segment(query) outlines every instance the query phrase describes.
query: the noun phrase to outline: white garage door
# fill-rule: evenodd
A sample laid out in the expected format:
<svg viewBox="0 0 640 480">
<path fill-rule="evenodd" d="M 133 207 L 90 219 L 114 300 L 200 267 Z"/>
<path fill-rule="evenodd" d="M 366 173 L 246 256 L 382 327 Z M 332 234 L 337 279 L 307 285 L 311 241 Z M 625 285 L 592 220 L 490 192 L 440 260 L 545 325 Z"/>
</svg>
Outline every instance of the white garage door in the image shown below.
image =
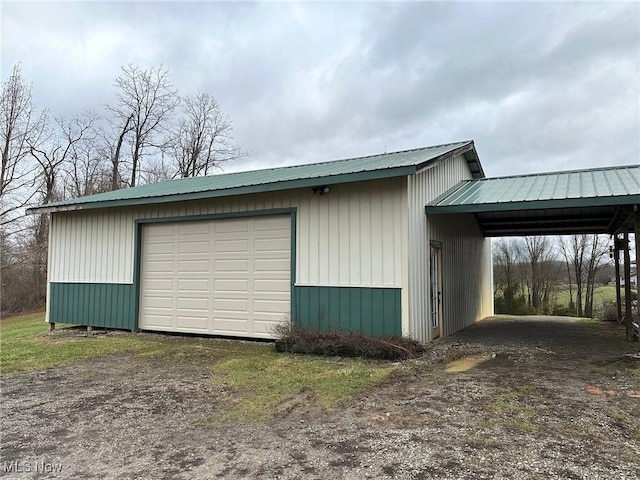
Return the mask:
<svg viewBox="0 0 640 480">
<path fill-rule="evenodd" d="M 291 220 L 289 215 L 268 215 L 263 216 L 153 224 L 144 225 L 142 231 L 140 325 L 142 329 L 262 338 L 273 338 L 273 324 L 284 320 L 290 309 L 291 236 Z"/>
</svg>

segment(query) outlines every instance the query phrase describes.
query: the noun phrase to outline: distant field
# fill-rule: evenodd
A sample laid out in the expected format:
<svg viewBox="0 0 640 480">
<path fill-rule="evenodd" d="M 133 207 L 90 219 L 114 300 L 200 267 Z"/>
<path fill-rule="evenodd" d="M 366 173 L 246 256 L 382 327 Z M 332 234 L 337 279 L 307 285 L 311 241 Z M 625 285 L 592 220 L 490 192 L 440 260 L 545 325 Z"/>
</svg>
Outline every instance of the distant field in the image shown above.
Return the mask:
<svg viewBox="0 0 640 480">
<path fill-rule="evenodd" d="M 595 288 L 594 293 L 594 309 L 606 302 L 616 302 L 616 297 L 615 286 L 600 286 Z M 568 306 L 570 299 L 568 286 L 566 289 L 559 290 L 556 299 L 556 304 L 561 305 Z M 573 294 L 575 299 L 576 292 L 574 287 Z M 634 289 L 631 293 L 635 293 Z"/>
</svg>

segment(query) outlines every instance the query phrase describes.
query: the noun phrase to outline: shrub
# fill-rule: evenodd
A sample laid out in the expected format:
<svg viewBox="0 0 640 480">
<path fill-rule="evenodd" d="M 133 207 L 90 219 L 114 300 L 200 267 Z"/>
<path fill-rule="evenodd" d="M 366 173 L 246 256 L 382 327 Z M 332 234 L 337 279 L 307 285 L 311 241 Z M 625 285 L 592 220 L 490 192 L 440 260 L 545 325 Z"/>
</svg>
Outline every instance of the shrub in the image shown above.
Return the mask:
<svg viewBox="0 0 640 480">
<path fill-rule="evenodd" d="M 572 313 L 568 307 L 564 305 L 559 304 L 555 304 L 552 313 L 552 315 L 557 316 L 574 316 L 575 314 L 576 313 Z"/>
<path fill-rule="evenodd" d="M 291 322 L 284 322 L 275 329 L 279 338 L 276 342 L 276 350 L 282 352 L 349 357 L 360 357 L 373 359 L 394 360 L 404 360 L 420 356 L 424 351 L 424 345 L 417 341 L 406 337 L 371 337 L 355 332 L 344 332 L 337 330 L 326 332 L 317 332 L 309 331 Z"/>
<path fill-rule="evenodd" d="M 536 313 L 527 303 L 526 297 L 522 295 L 505 296 L 496 293 L 494 297 L 494 310 L 496 314 L 526 315 L 530 315 Z"/>
<path fill-rule="evenodd" d="M 594 317 L 595 317 L 602 321 L 610 321 L 614 322 L 617 321 L 617 306 L 616 302 L 610 301 L 606 301 L 601 306 L 594 308 Z"/>
</svg>

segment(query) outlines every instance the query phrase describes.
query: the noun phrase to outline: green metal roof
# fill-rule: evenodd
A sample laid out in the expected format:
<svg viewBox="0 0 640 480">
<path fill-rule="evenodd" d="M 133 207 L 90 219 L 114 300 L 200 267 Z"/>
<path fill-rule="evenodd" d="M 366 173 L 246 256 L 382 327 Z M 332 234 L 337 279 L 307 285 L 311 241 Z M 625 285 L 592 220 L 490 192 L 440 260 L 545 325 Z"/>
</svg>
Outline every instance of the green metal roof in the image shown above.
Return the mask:
<svg viewBox="0 0 640 480">
<path fill-rule="evenodd" d="M 99 208 L 190 200 L 314 186 L 410 175 L 426 165 L 460 154 L 464 155 L 474 177 L 485 177 L 472 140 L 448 144 L 390 153 L 318 163 L 191 178 L 172 180 L 51 203 L 29 209 L 27 213 L 35 213 L 79 209 Z"/>
<path fill-rule="evenodd" d="M 426 207 L 427 213 L 461 213 L 540 208 L 595 206 L 607 204 L 619 204 L 621 200 L 631 204 L 640 202 L 640 165 L 604 168 L 492 178 L 476 179 L 462 182 Z"/>
<path fill-rule="evenodd" d="M 426 206 L 425 210 L 428 215 L 470 213 L 474 214 L 483 233 L 488 236 L 589 233 L 614 233 L 625 225 L 626 219 L 634 210 L 633 206 L 640 204 L 640 165 L 590 169 L 472 180 L 462 182 Z"/>
</svg>

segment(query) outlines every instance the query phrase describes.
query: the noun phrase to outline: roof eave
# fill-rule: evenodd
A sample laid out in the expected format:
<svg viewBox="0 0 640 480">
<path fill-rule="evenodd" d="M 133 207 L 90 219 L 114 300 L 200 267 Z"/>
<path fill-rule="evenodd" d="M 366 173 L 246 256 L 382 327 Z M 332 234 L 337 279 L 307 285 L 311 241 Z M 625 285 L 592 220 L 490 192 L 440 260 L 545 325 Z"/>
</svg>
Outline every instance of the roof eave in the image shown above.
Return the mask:
<svg viewBox="0 0 640 480">
<path fill-rule="evenodd" d="M 433 204 L 425 206 L 425 213 L 429 215 L 463 213 L 505 212 L 512 211 L 566 208 L 577 208 L 606 206 L 629 205 L 640 204 L 640 195 L 623 195 L 619 196 L 578 198 L 560 199 L 530 201 L 506 202 L 502 203 L 485 203 L 462 205 L 437 205 Z"/>
<path fill-rule="evenodd" d="M 83 203 L 75 203 L 56 205 L 43 205 L 27 209 L 26 214 L 40 214 L 60 212 L 97 209 L 156 204 L 224 197 L 302 188 L 309 188 L 322 185 L 332 185 L 362 181 L 408 176 L 416 172 L 416 166 L 403 166 L 398 167 L 337 175 L 333 175 L 303 179 L 275 182 L 216 190 L 208 190 L 195 192 L 123 199 L 105 200 Z"/>
</svg>

